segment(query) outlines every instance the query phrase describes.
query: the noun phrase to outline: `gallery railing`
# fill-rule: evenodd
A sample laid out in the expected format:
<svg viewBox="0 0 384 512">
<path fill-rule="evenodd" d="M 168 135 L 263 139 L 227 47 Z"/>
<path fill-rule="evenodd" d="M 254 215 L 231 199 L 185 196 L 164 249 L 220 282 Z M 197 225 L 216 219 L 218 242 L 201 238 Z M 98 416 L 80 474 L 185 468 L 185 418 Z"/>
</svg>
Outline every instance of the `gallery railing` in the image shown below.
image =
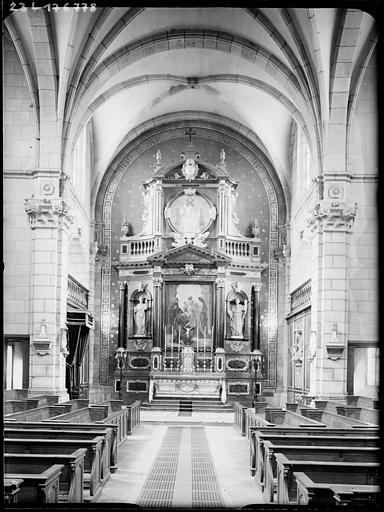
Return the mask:
<svg viewBox="0 0 384 512">
<path fill-rule="evenodd" d="M 121 260 L 145 260 L 149 256 L 161 250 L 161 237 L 154 237 L 152 234 L 147 236 L 127 237 L 120 237 L 120 256 Z"/>
<path fill-rule="evenodd" d="M 260 243 L 259 241 L 244 237 L 234 237 L 226 236 L 218 239 L 218 250 L 228 256 L 236 260 L 238 259 L 243 261 L 248 260 L 257 261 L 260 257 Z"/>
</svg>

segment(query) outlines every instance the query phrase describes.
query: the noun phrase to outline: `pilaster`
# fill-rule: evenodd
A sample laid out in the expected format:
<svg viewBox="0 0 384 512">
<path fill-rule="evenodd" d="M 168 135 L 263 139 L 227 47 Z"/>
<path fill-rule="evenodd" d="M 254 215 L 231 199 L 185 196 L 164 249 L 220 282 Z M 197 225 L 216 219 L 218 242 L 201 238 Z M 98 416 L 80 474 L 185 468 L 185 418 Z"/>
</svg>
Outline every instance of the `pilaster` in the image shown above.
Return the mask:
<svg viewBox="0 0 384 512">
<path fill-rule="evenodd" d="M 47 393 L 59 395 L 60 399 L 67 399 L 68 395 L 65 386 L 66 330 L 66 303 L 68 271 L 67 266 L 68 248 L 73 222 L 73 218 L 68 205 L 59 195 L 59 173 L 43 171 L 36 171 L 36 196 L 25 199 L 25 210 L 28 216 L 32 233 L 31 297 L 31 320 L 30 333 L 31 337 L 30 360 L 30 392 L 36 394 Z M 39 350 L 43 345 L 44 337 L 46 350 Z"/>
<path fill-rule="evenodd" d="M 342 398 L 346 393 L 346 389 L 348 309 L 348 253 L 349 237 L 357 211 L 357 203 L 351 203 L 334 200 L 320 200 L 311 211 L 307 223 L 312 233 L 313 263 L 312 285 L 311 340 L 311 389 L 310 394 L 324 398 Z M 333 193 L 339 193 L 343 188 L 334 186 Z M 330 193 L 327 199 L 331 199 Z"/>
</svg>

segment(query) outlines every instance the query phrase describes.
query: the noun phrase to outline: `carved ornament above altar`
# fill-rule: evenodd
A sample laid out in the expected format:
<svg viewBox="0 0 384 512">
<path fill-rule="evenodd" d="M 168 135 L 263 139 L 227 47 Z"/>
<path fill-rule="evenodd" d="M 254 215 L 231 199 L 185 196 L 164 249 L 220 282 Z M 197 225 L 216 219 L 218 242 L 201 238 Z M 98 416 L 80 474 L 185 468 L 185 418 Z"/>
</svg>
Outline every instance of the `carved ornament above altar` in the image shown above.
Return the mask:
<svg viewBox="0 0 384 512">
<path fill-rule="evenodd" d="M 165 208 L 164 214 L 172 230 L 190 240 L 203 233 L 208 229 L 213 221 L 216 217 L 216 208 L 206 196 L 196 192 L 196 189 L 188 188 L 182 193 L 171 199 Z"/>
</svg>

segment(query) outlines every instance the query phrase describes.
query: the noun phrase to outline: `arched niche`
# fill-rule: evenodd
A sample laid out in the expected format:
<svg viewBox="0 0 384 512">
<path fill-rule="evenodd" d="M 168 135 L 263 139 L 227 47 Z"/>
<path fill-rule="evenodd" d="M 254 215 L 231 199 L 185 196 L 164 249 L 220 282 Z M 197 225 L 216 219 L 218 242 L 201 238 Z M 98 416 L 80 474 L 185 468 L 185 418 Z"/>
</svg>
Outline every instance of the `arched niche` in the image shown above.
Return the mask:
<svg viewBox="0 0 384 512">
<path fill-rule="evenodd" d="M 128 306 L 128 316 L 129 322 L 128 329 L 129 337 L 136 339 L 144 338 L 146 339 L 152 337 L 152 319 L 153 315 L 152 313 L 153 309 L 152 304 L 153 301 L 152 296 L 148 290 L 144 289 L 137 289 L 131 294 Z"/>
<path fill-rule="evenodd" d="M 245 292 L 238 290 L 231 290 L 226 297 L 226 305 L 225 309 L 226 313 L 226 339 L 237 339 L 245 340 L 249 339 L 249 300 Z"/>
</svg>

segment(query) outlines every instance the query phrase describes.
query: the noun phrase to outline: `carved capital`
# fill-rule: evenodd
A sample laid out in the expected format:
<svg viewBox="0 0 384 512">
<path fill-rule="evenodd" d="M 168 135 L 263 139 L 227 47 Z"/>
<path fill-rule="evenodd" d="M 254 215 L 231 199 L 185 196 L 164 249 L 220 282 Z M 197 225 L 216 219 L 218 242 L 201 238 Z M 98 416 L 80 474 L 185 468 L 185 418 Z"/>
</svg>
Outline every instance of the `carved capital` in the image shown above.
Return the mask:
<svg viewBox="0 0 384 512">
<path fill-rule="evenodd" d="M 260 292 L 262 285 L 261 281 L 256 283 L 252 283 L 252 287 L 256 292 Z"/>
<path fill-rule="evenodd" d="M 225 280 L 221 278 L 217 278 L 216 280 L 216 284 L 217 288 L 224 288 L 225 286 Z"/>
<path fill-rule="evenodd" d="M 163 279 L 160 277 L 154 277 L 153 280 L 153 286 L 156 287 L 161 287 L 163 282 Z"/>
<path fill-rule="evenodd" d="M 47 228 L 58 227 L 60 220 L 62 219 L 66 227 L 70 227 L 73 223 L 73 216 L 70 211 L 69 207 L 65 201 L 61 199 L 39 198 L 32 197 L 25 199 L 25 210 L 28 215 L 31 229 L 35 229 L 36 227 Z"/>
<path fill-rule="evenodd" d="M 350 231 L 354 222 L 355 217 L 357 213 L 358 207 L 358 203 L 331 202 L 321 201 L 314 207 L 310 213 L 310 216 L 307 220 L 307 224 L 312 232 L 317 231 L 321 232 L 326 231 Z"/>
</svg>

